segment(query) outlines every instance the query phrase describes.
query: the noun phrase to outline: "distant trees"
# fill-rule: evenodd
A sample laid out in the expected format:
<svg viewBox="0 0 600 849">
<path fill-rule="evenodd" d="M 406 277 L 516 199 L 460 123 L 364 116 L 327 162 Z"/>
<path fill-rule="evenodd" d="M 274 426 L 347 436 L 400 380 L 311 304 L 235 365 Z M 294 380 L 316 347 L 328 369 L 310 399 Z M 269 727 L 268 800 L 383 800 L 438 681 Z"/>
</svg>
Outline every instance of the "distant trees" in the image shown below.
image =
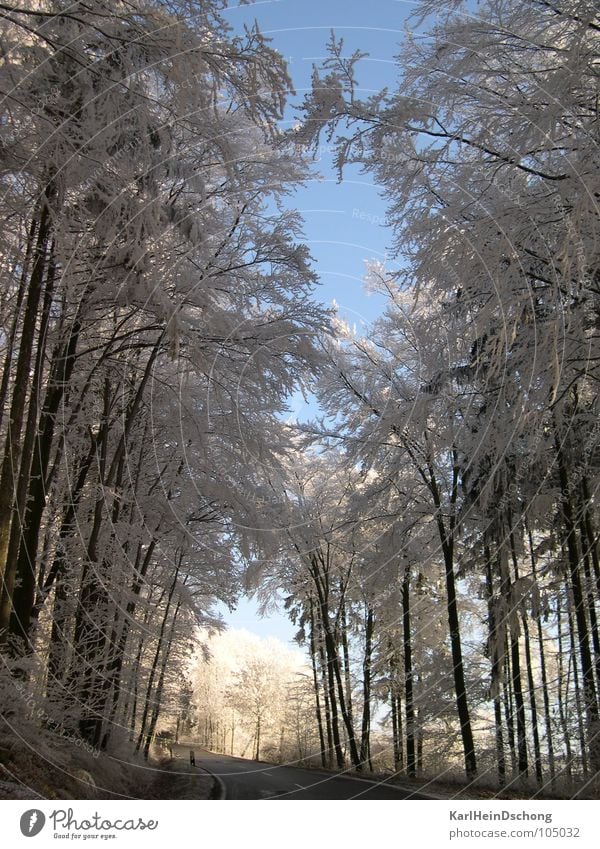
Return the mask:
<svg viewBox="0 0 600 849">
<path fill-rule="evenodd" d="M 319 751 L 308 673 L 299 652 L 288 650 L 275 639 L 263 640 L 243 631 L 233 631 L 210 637 L 203 644 L 203 650 L 196 653 L 192 666 L 193 700 L 196 723 L 194 732 L 204 746 L 214 751 L 276 761 L 303 760 L 313 755 L 318 757 Z"/>
</svg>

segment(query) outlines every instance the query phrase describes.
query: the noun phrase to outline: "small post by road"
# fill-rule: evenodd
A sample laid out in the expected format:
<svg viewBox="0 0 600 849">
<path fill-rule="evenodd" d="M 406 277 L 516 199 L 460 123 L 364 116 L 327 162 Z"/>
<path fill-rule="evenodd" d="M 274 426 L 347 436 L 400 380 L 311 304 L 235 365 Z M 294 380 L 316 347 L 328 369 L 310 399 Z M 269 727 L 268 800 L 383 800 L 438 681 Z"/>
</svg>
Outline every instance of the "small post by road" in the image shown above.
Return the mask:
<svg viewBox="0 0 600 849">
<path fill-rule="evenodd" d="M 195 766 L 195 755 L 193 750 L 190 750 L 189 754 L 190 760 L 190 764 L 191 766 Z"/>
</svg>

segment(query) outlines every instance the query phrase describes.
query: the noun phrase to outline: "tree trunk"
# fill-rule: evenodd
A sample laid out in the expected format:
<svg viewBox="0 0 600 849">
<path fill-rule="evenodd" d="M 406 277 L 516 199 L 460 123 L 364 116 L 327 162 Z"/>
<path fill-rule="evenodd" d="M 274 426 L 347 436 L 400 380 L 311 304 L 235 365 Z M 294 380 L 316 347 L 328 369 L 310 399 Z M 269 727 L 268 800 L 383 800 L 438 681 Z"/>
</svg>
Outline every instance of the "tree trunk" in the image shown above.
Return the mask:
<svg viewBox="0 0 600 849">
<path fill-rule="evenodd" d="M 484 551 L 486 566 L 486 585 L 488 597 L 488 619 L 489 649 L 491 664 L 491 694 L 494 706 L 495 735 L 497 770 L 499 787 L 504 787 L 506 782 L 506 768 L 504 748 L 500 694 L 501 678 L 501 669 L 494 603 L 494 594 L 491 556 L 488 544 L 485 542 Z"/>
<path fill-rule="evenodd" d="M 561 614 L 560 594 L 557 599 L 557 611 L 558 667 L 557 697 L 559 713 L 565 747 L 566 770 L 568 778 L 572 780 L 572 770 L 573 756 L 571 744 L 570 733 L 563 697 L 564 665 L 563 659 L 565 655 L 563 647 L 563 638 Z"/>
<path fill-rule="evenodd" d="M 338 708 L 336 694 L 336 675 L 334 667 L 335 644 L 331 635 L 328 631 L 327 626 L 324 626 L 324 638 L 326 658 L 327 680 L 329 701 L 334 749 L 338 768 L 343 768 L 344 764 L 344 758 L 341 743 L 338 720 Z"/>
<path fill-rule="evenodd" d="M 311 599 L 310 604 L 310 651 L 314 693 L 315 695 L 315 706 L 319 737 L 321 762 L 323 767 L 327 769 L 328 763 L 320 700 L 320 687 L 318 678 L 317 665 L 313 603 Z"/>
<path fill-rule="evenodd" d="M 340 710 L 348 738 L 348 743 L 352 764 L 361 772 L 362 766 L 353 727 L 349 717 L 345 703 L 344 685 L 341 672 L 339 657 L 336 648 L 334 637 L 328 626 L 325 629 L 325 640 L 329 658 L 329 665 L 334 677 L 337 687 Z"/>
<path fill-rule="evenodd" d="M 518 762 L 518 773 L 521 778 L 526 778 L 528 774 L 528 764 L 525 709 L 521 681 L 519 639 L 516 631 L 513 631 L 510 637 L 512 684 L 516 713 L 516 735 Z"/>
<path fill-rule="evenodd" d="M 21 458 L 21 440 L 26 402 L 30 383 L 29 377 L 34 345 L 39 303 L 42 293 L 47 261 L 47 255 L 50 241 L 51 221 L 50 205 L 57 195 L 54 180 L 50 180 L 45 188 L 41 203 L 40 219 L 33 263 L 26 299 L 20 338 L 18 354 L 3 457 L 0 475 L 0 632 L 7 628 L 9 623 L 11 599 L 10 589 L 5 584 L 14 495 L 17 483 L 16 474 Z"/>
<path fill-rule="evenodd" d="M 415 725 L 413 683 L 411 630 L 410 621 L 410 568 L 407 563 L 404 570 L 402 585 L 402 608 L 404 675 L 405 693 L 406 761 L 406 771 L 408 776 L 416 777 L 415 736 Z"/>
<path fill-rule="evenodd" d="M 570 645 L 569 668 L 573 670 L 573 680 L 579 741 L 581 757 L 581 764 L 583 776 L 587 778 L 589 767 L 584 720 L 585 708 L 582 702 L 579 671 L 578 664 L 578 656 L 576 645 L 575 625 L 572 612 L 573 608 L 573 602 L 570 588 L 567 584 L 566 588 L 567 602 L 567 618 L 569 629 L 569 641 Z"/>
<path fill-rule="evenodd" d="M 393 746 L 394 772 L 398 772 L 402 769 L 401 750 L 401 740 L 399 735 L 396 696 L 393 682 L 389 689 L 391 711 Z"/>
<path fill-rule="evenodd" d="M 447 600 L 447 609 L 450 637 L 457 710 L 459 719 L 465 762 L 466 777 L 471 780 L 477 776 L 477 769 L 473 735 L 467 698 L 464 670 L 455 584 L 453 559 L 451 553 L 446 552 L 444 556 Z"/>
<path fill-rule="evenodd" d="M 600 692 L 600 640 L 594 595 L 594 588 L 590 566 L 590 548 L 587 542 L 587 534 L 582 519 L 579 525 L 582 548 L 583 571 L 584 575 L 585 589 L 584 595 L 586 600 L 592 644 L 594 653 L 594 662 L 596 673 L 596 680 L 597 692 Z"/>
<path fill-rule="evenodd" d="M 546 733 L 546 741 L 548 752 L 548 762 L 552 786 L 554 786 L 556 770 L 555 765 L 553 734 L 548 683 L 548 679 L 544 646 L 543 630 L 539 613 L 536 618 L 537 635 L 544 708 L 544 714 Z M 537 565 L 535 556 L 531 531 L 527 530 L 533 579 L 537 582 Z"/>
<path fill-rule="evenodd" d="M 165 675 L 171 649 L 177 617 L 181 606 L 181 601 L 179 600 L 175 608 L 172 619 L 169 637 L 163 653 L 159 677 L 154 695 L 152 712 L 146 736 L 146 740 L 143 751 L 144 759 L 148 759 L 150 745 L 156 730 L 156 726 L 160 712 Z"/>
<path fill-rule="evenodd" d="M 347 630 L 346 610 L 344 596 L 344 589 L 342 585 L 340 588 L 340 625 L 342 649 L 345 692 L 345 704 L 351 726 L 354 726 L 352 695 L 352 688 L 349 649 Z"/>
<path fill-rule="evenodd" d="M 508 639 L 506 638 L 503 651 L 505 666 L 505 670 L 503 678 L 503 698 L 505 718 L 511 762 L 511 773 L 513 777 L 517 775 L 517 765 L 516 744 L 514 724 L 514 714 L 511 683 L 512 675 L 509 650 L 508 645 Z"/>
<path fill-rule="evenodd" d="M 343 766 L 344 761 L 337 721 L 336 684 L 340 710 L 347 734 L 352 763 L 356 768 L 360 770 L 360 760 L 352 725 L 349 720 L 345 702 L 344 688 L 336 642 L 331 625 L 328 598 L 328 572 L 326 560 L 320 553 L 313 553 L 310 560 L 312 577 L 318 599 L 318 605 L 327 661 L 328 680 L 329 694 L 335 750 L 339 768 Z M 324 570 L 319 570 L 319 558 Z"/>
<path fill-rule="evenodd" d="M 327 665 L 323 644 L 321 628 L 319 622 L 318 640 L 317 638 L 319 656 L 325 717 L 327 736 L 327 757 L 328 767 L 333 767 L 334 754 L 338 757 L 334 744 L 333 725 L 331 708 L 329 696 L 329 689 Z"/>
<path fill-rule="evenodd" d="M 542 787 L 543 781 L 543 777 L 540 745 L 534 682 L 531 657 L 529 630 L 526 614 L 521 613 L 521 621 L 523 630 L 528 688 L 530 706 L 531 722 L 534 750 L 534 758 L 537 783 Z M 510 532 L 510 539 L 511 551 L 515 580 L 519 579 L 519 571 L 513 529 Z"/>
<path fill-rule="evenodd" d="M 172 600 L 176 586 L 180 567 L 183 557 L 183 553 L 180 553 L 179 564 L 175 572 L 169 591 L 165 609 L 157 641 L 157 644 L 148 680 L 140 729 L 136 745 L 136 751 L 140 750 L 145 737 L 151 703 L 152 692 L 162 648 L 162 644 L 168 620 Z"/>
<path fill-rule="evenodd" d="M 136 607 L 136 600 L 130 599 L 127 605 L 119 637 L 111 660 L 107 666 L 104 679 L 104 687 L 107 692 L 112 688 L 112 701 L 105 736 L 106 743 L 113 727 L 119 701 L 121 676 L 127 643 L 131 625 Z M 138 550 L 134 572 L 137 576 L 131 588 L 131 592 L 136 598 L 138 597 L 156 546 L 157 540 L 153 538 L 147 549 L 140 567 L 139 562 L 142 550 Z"/>
<path fill-rule="evenodd" d="M 455 696 L 463 749 L 466 775 L 469 780 L 473 780 L 477 774 L 477 767 L 472 728 L 467 698 L 455 581 L 454 564 L 454 535 L 456 524 L 455 513 L 458 488 L 458 463 L 455 450 L 453 453 L 453 473 L 450 506 L 451 512 L 447 528 L 444 522 L 440 492 L 432 467 L 428 466 L 429 478 L 428 483 L 436 510 L 436 521 L 444 558 L 447 610 L 453 669 Z"/>
<path fill-rule="evenodd" d="M 579 567 L 579 554 L 577 542 L 575 521 L 567 469 L 558 435 L 555 436 L 556 453 L 562 499 L 561 503 L 566 539 L 569 571 L 575 618 L 577 626 L 578 641 L 583 683 L 584 704 L 587 721 L 587 745 L 593 771 L 600 772 L 600 721 L 595 683 L 595 669 L 592 659 L 589 642 L 589 631 L 586 617 L 585 602 Z"/>
<path fill-rule="evenodd" d="M 27 237 L 22 269 L 19 278 L 19 284 L 12 322 L 6 341 L 2 378 L 0 382 L 0 431 L 3 423 L 4 412 L 7 407 L 13 356 L 17 331 L 28 277 L 31 258 L 33 251 L 39 215 L 39 210 L 36 210 L 32 216 Z"/>
<path fill-rule="evenodd" d="M 417 731 L 416 735 L 417 745 L 417 749 L 416 766 L 418 775 L 422 775 L 423 771 L 423 743 L 424 743 L 422 730 L 421 717 L 421 712 L 418 708 L 416 716 L 416 725 Z"/>
<path fill-rule="evenodd" d="M 590 506 L 592 503 L 592 499 L 587 478 L 583 476 L 582 481 L 583 507 L 583 519 L 588 541 L 589 549 L 591 555 L 596 587 L 596 596 L 600 602 L 600 565 L 598 553 L 597 539 L 591 515 Z"/>
<path fill-rule="evenodd" d="M 403 713 L 402 698 L 398 692 L 396 695 L 396 714 L 398 734 L 399 758 L 399 767 L 402 771 L 404 768 L 404 734 L 402 714 Z"/>
<path fill-rule="evenodd" d="M 27 520 L 27 500 L 35 454 L 35 448 L 48 328 L 54 291 L 55 274 L 54 249 L 52 244 L 48 266 L 48 270 L 38 334 L 30 396 L 24 437 L 22 445 L 19 474 L 8 548 L 4 600 L 9 606 L 0 610 L 0 622 L 5 622 L 9 616 L 9 634 L 21 643 L 20 650 L 29 651 L 30 647 L 28 643 L 30 618 L 35 598 L 37 548 L 30 560 L 20 560 L 19 555 Z"/>
<path fill-rule="evenodd" d="M 513 601 L 511 590 L 511 580 L 505 542 L 501 540 L 498 545 L 498 569 L 501 580 L 501 596 L 504 600 L 506 623 L 509 641 L 512 690 L 515 705 L 516 725 L 517 765 L 519 779 L 525 779 L 528 774 L 528 761 L 525 706 L 523 696 L 520 657 L 519 632 L 517 623 L 518 613 L 512 609 Z M 513 536 L 509 520 L 507 534 L 509 540 L 513 543 Z"/>
<path fill-rule="evenodd" d="M 35 575 L 34 568 L 37 558 L 40 531 L 46 503 L 46 490 L 45 483 L 53 440 L 56 417 L 65 388 L 70 380 L 74 366 L 79 324 L 71 329 L 68 345 L 58 346 L 51 365 L 47 391 L 40 417 L 31 467 L 21 541 L 17 565 L 17 580 L 20 584 L 13 597 L 13 606 L 22 636 L 27 640 L 34 616 L 35 594 Z"/>
<path fill-rule="evenodd" d="M 372 607 L 367 604 L 367 612 L 365 626 L 365 647 L 363 667 L 363 705 L 360 758 L 362 764 L 370 762 L 370 731 L 371 715 L 370 711 L 371 691 L 371 680 L 372 646 L 374 627 L 374 616 Z"/>
</svg>

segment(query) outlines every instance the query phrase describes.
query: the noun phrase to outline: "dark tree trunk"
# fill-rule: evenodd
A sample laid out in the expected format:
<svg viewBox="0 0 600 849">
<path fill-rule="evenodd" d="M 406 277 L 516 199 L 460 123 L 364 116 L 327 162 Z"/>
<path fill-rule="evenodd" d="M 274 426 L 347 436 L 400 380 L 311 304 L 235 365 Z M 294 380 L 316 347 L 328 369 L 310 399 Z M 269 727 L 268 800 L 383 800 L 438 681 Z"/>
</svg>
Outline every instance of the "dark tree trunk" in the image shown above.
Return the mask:
<svg viewBox="0 0 600 849">
<path fill-rule="evenodd" d="M 587 733 L 588 750 L 594 772 L 600 771 L 600 742 L 598 738 L 600 731 L 600 721 L 595 683 L 595 669 L 590 651 L 588 623 L 586 618 L 585 601 L 579 566 L 579 554 L 576 535 L 576 528 L 567 469 L 558 435 L 555 435 L 556 454 L 562 499 L 561 500 L 562 513 L 565 531 L 570 581 L 575 617 L 583 682 L 583 694 L 588 728 Z"/>
<path fill-rule="evenodd" d="M 13 606 L 18 624 L 18 632 L 27 640 L 34 617 L 35 593 L 35 566 L 37 558 L 40 531 L 46 503 L 46 490 L 45 483 L 53 440 L 56 417 L 65 388 L 71 378 L 75 360 L 75 355 L 79 329 L 78 325 L 72 328 L 68 344 L 64 347 L 60 346 L 55 353 L 50 372 L 49 383 L 40 417 L 32 460 L 23 526 L 17 565 L 17 580 L 21 582 L 13 597 Z"/>
<path fill-rule="evenodd" d="M 417 712 L 416 721 L 417 732 L 416 736 L 417 744 L 417 756 L 416 760 L 417 774 L 422 776 L 423 770 L 423 742 L 424 744 L 422 729 L 420 708 Z"/>
<path fill-rule="evenodd" d="M 600 603 L 600 565 L 598 553 L 597 538 L 590 508 L 592 503 L 592 499 L 587 478 L 584 476 L 582 480 L 583 510 L 583 519 L 588 541 L 589 550 L 591 555 L 595 581 L 597 598 Z"/>
<path fill-rule="evenodd" d="M 553 733 L 550 704 L 547 669 L 546 663 L 543 632 L 540 615 L 537 614 L 536 621 L 538 646 L 544 708 L 544 714 L 546 734 L 546 741 L 548 752 L 548 762 L 551 780 L 554 786 L 556 772 L 555 763 Z M 537 567 L 532 536 L 530 530 L 527 530 L 533 579 L 537 582 Z"/>
<path fill-rule="evenodd" d="M 77 694 L 81 710 L 79 725 L 81 736 L 96 748 L 100 743 L 103 717 L 101 712 L 103 693 L 95 687 L 103 665 L 110 628 L 108 617 L 109 604 L 108 585 L 109 564 L 104 556 L 100 556 L 100 537 L 107 509 L 105 492 L 112 483 L 106 472 L 108 460 L 110 417 L 113 394 L 108 376 L 104 381 L 102 418 L 97 439 L 97 481 L 100 487 L 100 492 L 93 505 L 92 520 L 81 576 L 74 630 L 74 646 L 77 664 L 72 665 L 69 676 L 73 689 Z"/>
<path fill-rule="evenodd" d="M 504 650 L 505 672 L 503 676 L 503 697 L 504 709 L 511 763 L 511 772 L 513 777 L 517 775 L 517 765 L 516 744 L 514 722 L 514 713 L 511 683 L 512 677 L 508 641 L 506 640 L 504 646 Z"/>
<path fill-rule="evenodd" d="M 565 748 L 566 772 L 569 779 L 572 779 L 573 752 L 572 752 L 570 732 L 563 697 L 564 663 L 565 651 L 564 653 L 560 595 L 558 595 L 557 602 L 557 611 L 558 669 L 557 697 L 560 721 L 563 732 L 563 737 Z"/>
<path fill-rule="evenodd" d="M 323 643 L 322 634 L 322 630 L 318 622 L 318 639 L 317 639 L 319 655 L 323 697 L 327 736 L 327 759 L 329 767 L 333 767 L 334 753 L 337 759 L 337 751 L 334 745 L 333 725 L 331 708 L 329 694 L 329 687 L 327 665 Z"/>
<path fill-rule="evenodd" d="M 158 635 L 157 644 L 148 680 L 140 728 L 136 745 L 136 751 L 139 751 L 144 741 L 151 709 L 151 702 L 154 683 L 163 646 L 163 642 L 170 612 L 171 605 L 177 582 L 179 572 L 179 568 L 184 554 L 181 553 L 178 567 L 175 572 L 169 591 L 160 630 Z"/>
<path fill-rule="evenodd" d="M 48 662 L 48 686 L 50 690 L 53 682 L 57 682 L 64 676 L 68 654 L 65 636 L 66 622 L 64 611 L 67 599 L 65 578 L 67 563 L 66 548 L 68 538 L 73 534 L 76 511 L 95 452 L 95 441 L 91 441 L 87 456 L 82 461 L 79 467 L 76 483 L 63 514 L 57 546 L 52 565 L 45 579 L 32 613 L 32 617 L 36 620 L 53 587 L 55 587 L 55 599 Z"/>
<path fill-rule="evenodd" d="M 543 779 L 541 753 L 540 745 L 534 682 L 531 657 L 529 630 L 527 619 L 524 613 L 521 616 L 523 632 L 528 688 L 530 707 L 532 733 L 534 748 L 534 756 L 536 779 L 540 787 L 543 783 Z M 510 534 L 510 538 L 511 552 L 515 581 L 519 579 L 519 574 L 518 563 L 515 544 L 514 533 L 511 529 Z"/>
<path fill-rule="evenodd" d="M 172 644 L 175 627 L 181 604 L 179 600 L 174 611 L 168 640 L 163 652 L 159 677 L 156 688 L 153 700 L 153 706 L 143 751 L 144 759 L 148 759 L 150 745 L 155 733 L 157 721 L 160 714 L 161 702 L 164 685 L 164 681 Z"/>
<path fill-rule="evenodd" d="M 114 718 L 117 712 L 120 694 L 120 682 L 128 638 L 136 607 L 136 603 L 134 599 L 138 597 L 154 552 L 157 540 L 152 538 L 140 566 L 141 549 L 137 553 L 135 572 L 137 576 L 131 588 L 131 594 L 135 597 L 128 601 L 124 618 L 118 640 L 110 662 L 107 666 L 104 682 L 104 686 L 107 691 L 112 688 L 112 701 L 108 721 L 108 728 L 105 734 L 106 743 L 114 724 Z"/>
<path fill-rule="evenodd" d="M 21 458 L 13 516 L 11 524 L 5 579 L 5 588 L 6 596 L 10 597 L 12 610 L 9 615 L 9 634 L 21 643 L 20 650 L 29 650 L 29 631 L 30 619 L 35 597 L 35 589 L 37 549 L 31 553 L 31 559 L 19 559 L 19 553 L 27 521 L 28 492 L 30 485 L 33 464 L 35 459 L 35 448 L 48 328 L 53 298 L 55 277 L 54 246 L 51 246 L 48 264 L 48 272 L 39 327 L 33 374 L 25 432 L 21 452 Z M 0 619 L 4 618 L 5 613 L 0 611 Z"/>
<path fill-rule="evenodd" d="M 450 636 L 457 709 L 461 730 L 467 778 L 471 780 L 476 777 L 477 771 L 474 743 L 467 698 L 464 669 L 456 593 L 453 559 L 451 554 L 445 553 L 445 568 L 447 599 L 447 610 Z"/>
<path fill-rule="evenodd" d="M 320 687 L 318 678 L 316 648 L 313 603 L 311 599 L 310 606 L 310 650 L 314 692 L 315 696 L 315 706 L 319 737 L 321 763 L 325 769 L 328 765 L 328 754 L 326 750 L 325 738 L 323 726 L 323 720 L 320 701 Z"/>
<path fill-rule="evenodd" d="M 404 737 L 403 720 L 402 715 L 403 713 L 402 698 L 399 692 L 396 696 L 396 714 L 398 733 L 399 759 L 399 767 L 402 771 L 404 768 Z"/>
<path fill-rule="evenodd" d="M 516 735 L 518 762 L 518 773 L 521 778 L 526 778 L 528 774 L 528 760 L 527 749 L 525 708 L 522 689 L 520 665 L 520 656 L 519 639 L 515 630 L 510 637 L 511 662 L 513 697 L 514 695 L 516 718 Z"/>
<path fill-rule="evenodd" d="M 19 284 L 12 322 L 6 341 L 2 378 L 0 382 L 0 431 L 2 426 L 4 414 L 8 400 L 13 355 L 17 331 L 26 289 L 32 253 L 33 253 L 39 215 L 39 209 L 33 216 L 29 228 L 22 268 L 19 280 Z"/>
<path fill-rule="evenodd" d="M 412 651 L 410 616 L 410 567 L 406 564 L 402 584 L 402 611 L 403 633 L 404 678 L 405 690 L 406 766 L 407 776 L 416 777 L 415 730 L 415 722 L 413 688 Z"/>
<path fill-rule="evenodd" d="M 458 462 L 455 450 L 453 453 L 453 475 L 450 502 L 450 517 L 445 525 L 443 516 L 441 498 L 435 475 L 431 466 L 428 467 L 429 477 L 428 482 L 436 512 L 436 521 L 444 558 L 447 610 L 456 703 L 462 741 L 466 775 L 469 780 L 473 780 L 477 774 L 477 767 L 473 735 L 467 698 L 455 581 L 454 560 L 454 535 L 456 528 L 455 512 L 458 490 Z"/>
<path fill-rule="evenodd" d="M 51 220 L 50 207 L 57 194 L 54 180 L 50 180 L 45 188 L 42 200 L 35 252 L 25 303 L 16 368 L 0 477 L 0 634 L 8 628 L 12 602 L 10 582 L 14 580 L 14 574 L 7 575 L 9 546 L 15 494 L 17 483 L 16 477 L 21 457 L 21 441 L 26 403 L 30 384 L 29 377 L 35 339 L 39 305 L 42 293 L 47 264 L 47 255 L 50 242 Z"/>
<path fill-rule="evenodd" d="M 543 775 L 541 751 L 537 713 L 537 705 L 535 697 L 535 688 L 532 663 L 529 630 L 525 615 L 523 617 L 524 641 L 530 706 L 531 720 L 534 749 L 535 770 L 537 783 L 541 786 L 543 785 Z"/>
<path fill-rule="evenodd" d="M 372 654 L 372 645 L 374 629 L 374 615 L 372 607 L 368 604 L 365 626 L 365 647 L 363 667 L 363 710 L 362 719 L 360 759 L 362 764 L 369 763 L 372 772 L 372 766 L 370 763 L 370 734 L 371 714 L 370 710 L 371 702 L 371 676 Z"/>
<path fill-rule="evenodd" d="M 344 588 L 342 584 L 340 587 L 340 625 L 342 649 L 345 690 L 345 704 L 351 726 L 354 726 L 352 695 L 352 688 L 349 649 L 347 629 L 346 607 L 344 597 Z"/>
<path fill-rule="evenodd" d="M 567 619 L 569 628 L 570 658 L 569 662 L 573 672 L 573 680 L 576 710 L 578 732 L 581 757 L 581 764 L 583 776 L 587 777 L 589 770 L 589 765 L 584 722 L 585 709 L 582 700 L 578 662 L 578 655 L 576 647 L 576 638 L 575 625 L 572 611 L 573 607 L 573 602 L 569 585 L 566 586 L 567 604 Z"/>
<path fill-rule="evenodd" d="M 324 625 L 324 641 L 325 645 L 328 691 L 332 723 L 333 741 L 337 764 L 339 768 L 343 768 L 344 764 L 344 758 L 339 730 L 338 713 L 338 707 L 336 695 L 336 677 L 338 677 L 338 689 L 337 694 L 340 699 L 343 699 L 343 686 L 339 672 L 339 666 L 336 667 L 336 662 L 337 654 L 334 640 L 327 625 Z M 340 703 L 340 709 L 344 718 L 343 710 Z M 321 613 L 323 617 L 323 609 Z"/>
<path fill-rule="evenodd" d="M 591 639 L 594 653 L 594 662 L 596 674 L 596 680 L 597 692 L 600 692 L 600 640 L 594 595 L 594 586 L 590 566 L 590 547 L 588 546 L 587 535 L 583 521 L 580 521 L 580 533 L 582 548 L 582 553 L 583 569 L 585 584 L 585 595 L 590 628 Z"/>
<path fill-rule="evenodd" d="M 394 685 L 392 684 L 389 691 L 390 699 L 392 726 L 393 747 L 394 771 L 397 772 L 401 770 L 403 766 L 401 755 L 401 739 L 398 726 L 397 705 L 395 689 Z"/>
<path fill-rule="evenodd" d="M 486 568 L 486 585 L 488 597 L 488 617 L 489 649 L 491 665 L 491 693 L 494 705 L 495 735 L 497 770 L 499 787 L 504 787 L 506 782 L 506 768 L 504 748 L 500 691 L 501 685 L 501 667 L 499 654 L 498 635 L 496 625 L 496 617 L 494 607 L 494 598 L 493 577 L 490 550 L 486 542 L 484 549 Z"/>
<path fill-rule="evenodd" d="M 348 742 L 352 763 L 356 768 L 360 769 L 360 759 L 353 728 L 348 715 L 345 700 L 344 687 L 336 641 L 331 625 L 328 598 L 328 555 L 326 560 L 321 553 L 317 552 L 311 555 L 311 573 L 318 599 L 318 604 L 327 660 L 328 680 L 330 704 L 334 742 L 338 766 L 342 767 L 344 761 L 339 732 L 336 728 L 337 720 L 336 685 L 339 702 L 339 707 L 348 737 Z"/>
<path fill-rule="evenodd" d="M 528 761 L 525 705 L 523 695 L 520 656 L 519 631 L 517 623 L 513 620 L 519 616 L 513 609 L 514 600 L 511 591 L 512 586 L 505 541 L 501 539 L 498 543 L 498 569 L 501 581 L 500 593 L 505 605 L 505 623 L 508 635 L 510 654 L 510 666 L 512 690 L 512 696 L 514 700 L 514 710 L 513 715 L 516 720 L 516 746 L 518 775 L 521 780 L 527 778 L 528 772 Z M 514 542 L 509 519 L 506 535 L 512 545 Z"/>
</svg>

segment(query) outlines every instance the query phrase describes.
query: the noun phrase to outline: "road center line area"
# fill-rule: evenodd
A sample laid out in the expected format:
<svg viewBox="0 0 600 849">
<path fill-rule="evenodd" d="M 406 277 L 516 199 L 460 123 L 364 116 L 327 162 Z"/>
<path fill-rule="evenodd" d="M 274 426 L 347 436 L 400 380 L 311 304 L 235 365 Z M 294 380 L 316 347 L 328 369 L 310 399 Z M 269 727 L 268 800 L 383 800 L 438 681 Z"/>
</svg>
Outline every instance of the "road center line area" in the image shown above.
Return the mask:
<svg viewBox="0 0 600 849">
<path fill-rule="evenodd" d="M 197 768 L 204 769 L 221 780 L 226 787 L 226 800 L 266 799 L 339 800 L 362 799 L 393 800 L 425 800 L 431 797 L 382 782 L 373 781 L 293 766 L 281 765 L 269 765 L 256 761 L 213 753 L 193 745 Z M 185 763 L 188 758 L 188 752 L 192 744 L 173 747 L 174 758 Z"/>
</svg>

